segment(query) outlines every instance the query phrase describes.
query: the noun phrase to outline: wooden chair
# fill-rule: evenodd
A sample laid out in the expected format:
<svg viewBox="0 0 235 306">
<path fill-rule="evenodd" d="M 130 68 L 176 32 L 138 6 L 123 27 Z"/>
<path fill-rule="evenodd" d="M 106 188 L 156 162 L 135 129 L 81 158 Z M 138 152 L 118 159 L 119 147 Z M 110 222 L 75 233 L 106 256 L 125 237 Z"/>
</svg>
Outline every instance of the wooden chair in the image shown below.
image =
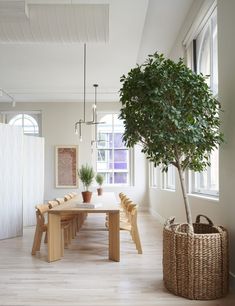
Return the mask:
<svg viewBox="0 0 235 306">
<path fill-rule="evenodd" d="M 123 208 L 120 212 L 120 220 L 122 221 L 126 221 L 130 222 L 130 217 L 129 206 L 132 205 L 137 205 L 135 204 L 128 198 L 127 198 L 123 201 L 122 208 Z"/>
<path fill-rule="evenodd" d="M 119 196 L 121 201 L 120 204 L 120 220 L 123 221 L 128 221 L 129 219 L 128 205 L 133 203 L 124 193 L 120 193 Z"/>
<path fill-rule="evenodd" d="M 127 210 L 128 206 L 128 204 L 132 203 L 132 202 L 124 193 L 120 193 L 119 196 L 121 201 L 120 204 L 120 221 L 122 221 L 127 222 L 129 219 L 129 215 Z M 106 221 L 108 221 L 108 213 L 106 216 Z"/>
<path fill-rule="evenodd" d="M 67 216 L 69 215 L 62 216 L 62 220 L 66 220 L 66 219 L 70 218 L 71 221 L 71 218 L 76 219 L 73 222 L 73 230 L 72 232 L 73 234 L 71 238 L 72 239 L 80 229 L 82 225 L 84 222 L 85 218 L 84 214 L 80 214 L 76 216 L 75 215 Z M 55 202 L 56 201 L 57 201 L 59 205 L 60 205 L 67 202 L 68 200 L 65 201 L 65 198 L 56 198 Z M 77 193 L 74 192 L 72 193 L 74 198 L 77 194 Z M 68 199 L 68 195 L 64 196 Z"/>
<path fill-rule="evenodd" d="M 47 229 L 48 227 L 46 222 L 46 218 L 45 218 L 48 213 L 49 209 L 49 205 L 50 205 L 52 209 L 53 204 L 55 208 L 55 203 L 51 203 L 49 204 L 44 204 L 38 205 L 34 208 L 36 208 L 36 220 L 37 220 L 34 238 L 32 250 L 31 255 L 35 255 L 37 251 L 40 251 L 41 242 L 44 231 L 45 233 L 45 237 L 44 241 L 46 244 L 47 240 Z M 62 240 L 61 247 L 61 253 L 63 257 L 64 249 L 64 245 L 66 245 L 70 240 L 70 223 L 65 220 L 61 222 L 61 242 Z M 56 202 L 54 201 L 48 201 L 51 202 Z"/>
<path fill-rule="evenodd" d="M 125 199 L 123 202 L 123 211 L 121 211 L 120 216 L 120 230 L 124 230 L 130 232 L 130 234 L 134 243 L 135 243 L 138 254 L 142 254 L 142 249 L 137 223 L 137 205 L 132 202 L 129 198 L 125 197 Z M 106 216 L 106 219 L 105 226 L 108 227 L 108 219 Z"/>
<path fill-rule="evenodd" d="M 122 199 L 122 198 L 126 196 L 122 191 L 120 194 L 119 192 L 119 197 L 121 201 Z"/>
<path fill-rule="evenodd" d="M 120 221 L 120 230 L 125 230 L 130 232 L 133 242 L 135 243 L 138 254 L 142 254 L 142 248 L 140 239 L 139 234 L 137 223 L 137 205 L 133 203 L 134 204 L 129 203 L 127 208 L 129 216 L 128 217 L 128 221 Z"/>
<path fill-rule="evenodd" d="M 70 223 L 69 236 L 70 237 L 67 237 L 67 233 L 65 233 L 65 246 L 67 247 L 68 243 L 69 245 L 71 241 L 71 239 L 75 238 L 76 234 L 80 229 L 82 225 L 84 220 L 82 214 L 74 215 L 75 214 L 69 215 L 66 214 L 61 216 L 61 221 Z M 59 205 L 58 203 L 63 204 L 65 199 L 59 198 L 57 200 L 51 201 L 48 202 L 49 206 L 50 209 Z"/>
<path fill-rule="evenodd" d="M 70 228 L 65 232 L 64 237 L 65 243 L 65 247 L 66 247 L 70 244 L 72 239 L 75 238 L 76 234 L 80 229 L 85 219 L 84 214 L 80 213 L 82 214 L 74 215 L 62 215 L 61 217 L 61 221 L 63 222 L 67 222 L 70 224 Z M 49 201 L 49 207 L 52 208 L 67 202 L 69 200 L 77 195 L 76 193 L 70 193 L 72 194 L 68 194 L 63 198 L 55 198 L 57 199 L 53 201 Z"/>
<path fill-rule="evenodd" d="M 120 210 L 121 212 L 125 212 L 125 202 L 130 200 L 124 193 L 120 193 L 119 195 L 120 201 Z"/>
<path fill-rule="evenodd" d="M 42 205 L 38 205 L 34 208 L 36 208 L 36 222 L 37 220 L 35 232 L 33 245 L 31 254 L 34 255 L 35 255 L 37 251 L 40 251 L 41 242 L 43 233 L 47 233 L 47 225 L 45 222 L 45 214 L 49 211 L 49 207 L 48 204 L 40 204 Z M 45 241 L 46 239 L 46 234 L 45 236 Z"/>
</svg>

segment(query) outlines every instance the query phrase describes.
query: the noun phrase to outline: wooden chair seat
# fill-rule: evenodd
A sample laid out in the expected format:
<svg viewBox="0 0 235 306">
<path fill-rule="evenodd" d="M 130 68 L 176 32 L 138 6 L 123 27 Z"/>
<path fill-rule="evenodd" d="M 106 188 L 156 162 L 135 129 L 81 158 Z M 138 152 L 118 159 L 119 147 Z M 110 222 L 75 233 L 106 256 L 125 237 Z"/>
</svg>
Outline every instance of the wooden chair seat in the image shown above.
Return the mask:
<svg viewBox="0 0 235 306">
<path fill-rule="evenodd" d="M 127 222 L 125 222 L 121 221 L 120 224 L 120 230 L 132 231 L 131 230 L 131 225 Z"/>
<path fill-rule="evenodd" d="M 120 222 L 128 222 L 128 217 L 127 219 L 126 213 L 120 213 Z M 108 221 L 109 219 L 108 215 L 106 215 L 105 220 Z"/>
</svg>

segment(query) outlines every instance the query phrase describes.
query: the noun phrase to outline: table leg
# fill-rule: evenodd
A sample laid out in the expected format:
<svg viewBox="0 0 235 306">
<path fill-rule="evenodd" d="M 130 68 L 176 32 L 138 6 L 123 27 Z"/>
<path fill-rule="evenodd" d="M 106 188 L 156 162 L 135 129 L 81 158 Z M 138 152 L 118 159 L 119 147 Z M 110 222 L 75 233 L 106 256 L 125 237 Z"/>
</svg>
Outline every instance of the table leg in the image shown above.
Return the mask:
<svg viewBox="0 0 235 306">
<path fill-rule="evenodd" d="M 60 214 L 49 213 L 48 216 L 48 262 L 59 260 L 61 259 L 61 219 Z"/>
<path fill-rule="evenodd" d="M 112 212 L 109 213 L 109 259 L 115 261 L 119 262 L 120 260 L 120 236 L 119 234 L 120 228 L 119 211 L 114 213 Z"/>
</svg>

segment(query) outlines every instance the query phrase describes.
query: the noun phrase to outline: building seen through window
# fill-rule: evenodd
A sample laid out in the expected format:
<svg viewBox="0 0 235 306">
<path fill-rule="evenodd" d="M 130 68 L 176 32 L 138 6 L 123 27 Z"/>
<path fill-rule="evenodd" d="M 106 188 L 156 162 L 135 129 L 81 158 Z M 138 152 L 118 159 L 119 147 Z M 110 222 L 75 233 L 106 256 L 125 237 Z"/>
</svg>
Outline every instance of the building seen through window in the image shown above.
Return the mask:
<svg viewBox="0 0 235 306">
<path fill-rule="evenodd" d="M 122 137 L 124 130 L 123 122 L 118 118 L 118 114 L 109 114 L 103 115 L 99 114 L 98 117 L 99 121 L 104 123 L 97 125 L 97 139 L 99 140 L 97 144 L 97 159 L 96 164 L 97 172 L 103 175 L 105 179 L 105 184 L 129 184 L 129 151 L 126 147 L 122 139 Z"/>
</svg>

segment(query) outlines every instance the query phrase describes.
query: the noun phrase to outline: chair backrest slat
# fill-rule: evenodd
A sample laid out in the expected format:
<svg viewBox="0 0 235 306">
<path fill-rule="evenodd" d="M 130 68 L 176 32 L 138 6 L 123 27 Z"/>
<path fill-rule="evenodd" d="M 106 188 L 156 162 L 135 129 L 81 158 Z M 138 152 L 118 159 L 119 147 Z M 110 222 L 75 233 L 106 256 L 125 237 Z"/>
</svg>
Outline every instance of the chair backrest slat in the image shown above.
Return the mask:
<svg viewBox="0 0 235 306">
<path fill-rule="evenodd" d="M 64 201 L 67 201 L 71 199 L 71 196 L 68 194 L 64 196 Z"/>
<path fill-rule="evenodd" d="M 56 200 L 60 206 L 62 204 L 65 202 L 64 199 L 65 198 L 56 198 L 55 202 Z"/>
<path fill-rule="evenodd" d="M 48 205 L 50 209 L 51 209 L 59 205 L 58 202 L 59 201 L 53 200 L 52 201 L 48 201 Z"/>
</svg>

